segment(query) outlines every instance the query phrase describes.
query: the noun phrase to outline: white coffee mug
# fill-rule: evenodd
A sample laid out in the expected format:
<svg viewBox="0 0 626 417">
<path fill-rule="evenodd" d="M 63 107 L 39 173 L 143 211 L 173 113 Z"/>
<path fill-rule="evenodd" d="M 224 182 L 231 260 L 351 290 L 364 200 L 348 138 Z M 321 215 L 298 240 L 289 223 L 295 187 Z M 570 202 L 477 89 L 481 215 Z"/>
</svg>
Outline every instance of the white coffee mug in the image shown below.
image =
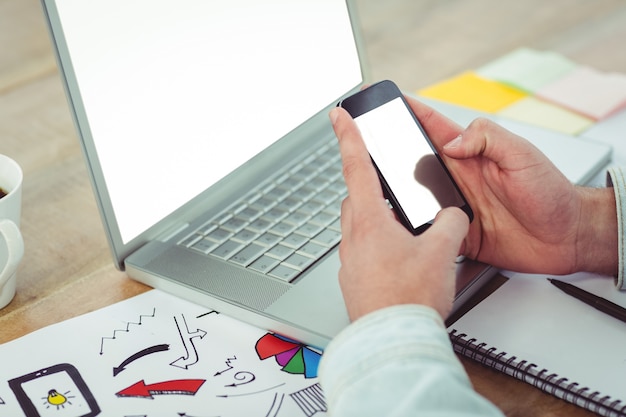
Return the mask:
<svg viewBox="0 0 626 417">
<path fill-rule="evenodd" d="M 0 199 L 0 308 L 5 307 L 13 299 L 16 290 L 17 268 L 23 257 L 24 251 L 23 240 L 19 229 L 21 208 L 22 181 L 23 177 L 21 168 L 15 161 L 8 157 L 0 154 L 0 187 L 6 195 Z"/>
</svg>

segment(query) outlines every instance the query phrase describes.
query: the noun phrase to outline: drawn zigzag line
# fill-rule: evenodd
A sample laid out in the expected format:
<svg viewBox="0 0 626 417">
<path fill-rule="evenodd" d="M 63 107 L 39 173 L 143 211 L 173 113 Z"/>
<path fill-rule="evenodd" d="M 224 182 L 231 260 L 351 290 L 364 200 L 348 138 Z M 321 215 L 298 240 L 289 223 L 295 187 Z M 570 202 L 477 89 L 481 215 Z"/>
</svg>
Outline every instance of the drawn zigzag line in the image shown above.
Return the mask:
<svg viewBox="0 0 626 417">
<path fill-rule="evenodd" d="M 132 325 L 141 326 L 144 318 L 154 318 L 156 309 L 154 307 L 151 314 L 140 314 L 138 322 L 132 322 L 134 321 L 126 322 L 125 328 L 113 330 L 112 336 L 103 336 L 101 339 L 100 355 L 103 355 L 104 351 L 104 344 L 105 340 L 115 340 L 118 332 L 129 333 L 130 331 L 130 326 Z"/>
</svg>

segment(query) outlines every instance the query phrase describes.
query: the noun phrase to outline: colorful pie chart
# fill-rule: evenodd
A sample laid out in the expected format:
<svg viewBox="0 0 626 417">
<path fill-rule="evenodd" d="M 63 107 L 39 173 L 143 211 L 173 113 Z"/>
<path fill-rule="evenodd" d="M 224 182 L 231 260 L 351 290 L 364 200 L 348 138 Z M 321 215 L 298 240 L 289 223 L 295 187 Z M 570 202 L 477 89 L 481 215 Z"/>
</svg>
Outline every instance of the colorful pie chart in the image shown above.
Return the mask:
<svg viewBox="0 0 626 417">
<path fill-rule="evenodd" d="M 260 359 L 264 360 L 271 357 L 275 357 L 276 362 L 281 366 L 282 371 L 293 374 L 301 374 L 308 378 L 313 378 L 317 377 L 317 371 L 321 354 L 303 344 L 275 334 L 267 333 L 257 341 L 255 348 Z"/>
</svg>

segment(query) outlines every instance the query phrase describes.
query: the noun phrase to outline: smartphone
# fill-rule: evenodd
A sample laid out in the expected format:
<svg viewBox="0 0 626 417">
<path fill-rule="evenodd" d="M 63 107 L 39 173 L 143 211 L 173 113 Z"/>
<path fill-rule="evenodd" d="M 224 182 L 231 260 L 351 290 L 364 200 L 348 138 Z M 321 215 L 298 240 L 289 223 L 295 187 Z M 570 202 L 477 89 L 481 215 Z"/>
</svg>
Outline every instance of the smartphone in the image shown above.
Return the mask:
<svg viewBox="0 0 626 417">
<path fill-rule="evenodd" d="M 97 416 L 101 411 L 94 397 L 76 368 L 70 364 L 65 363 L 52 366 L 8 381 L 10 387 L 14 393 L 25 415 L 36 417 L 90 417 Z"/>
<path fill-rule="evenodd" d="M 447 168 L 399 89 L 392 81 L 384 80 L 340 101 L 338 105 L 348 111 L 358 126 L 378 174 L 383 190 L 384 196 L 402 224 L 415 235 L 422 233 L 431 225 L 438 211 L 445 207 L 456 206 L 465 212 L 471 222 L 473 218 L 473 212 Z"/>
</svg>

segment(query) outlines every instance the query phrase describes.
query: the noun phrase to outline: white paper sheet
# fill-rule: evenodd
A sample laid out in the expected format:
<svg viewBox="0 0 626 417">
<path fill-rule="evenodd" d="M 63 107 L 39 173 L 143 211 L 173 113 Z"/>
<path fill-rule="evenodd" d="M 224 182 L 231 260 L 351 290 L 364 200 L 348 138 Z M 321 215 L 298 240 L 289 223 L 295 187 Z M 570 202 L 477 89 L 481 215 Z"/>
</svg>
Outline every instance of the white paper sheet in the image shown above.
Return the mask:
<svg viewBox="0 0 626 417">
<path fill-rule="evenodd" d="M 155 289 L 141 295 L 97 311 L 50 326 L 0 346 L 0 416 L 133 416 L 221 417 L 232 416 L 309 416 L 325 414 L 326 404 L 317 379 L 317 365 L 322 353 L 201 307 Z"/>
</svg>

